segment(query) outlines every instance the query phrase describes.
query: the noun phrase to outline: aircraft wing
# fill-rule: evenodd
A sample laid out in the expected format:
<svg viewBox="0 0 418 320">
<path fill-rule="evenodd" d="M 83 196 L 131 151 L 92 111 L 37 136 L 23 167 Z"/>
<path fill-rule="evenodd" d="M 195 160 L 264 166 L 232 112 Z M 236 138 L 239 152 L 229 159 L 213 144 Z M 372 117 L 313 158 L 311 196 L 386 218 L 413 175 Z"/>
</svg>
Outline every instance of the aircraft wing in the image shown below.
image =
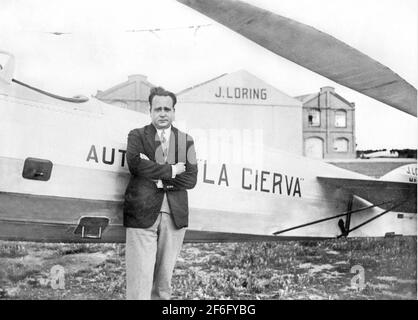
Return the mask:
<svg viewBox="0 0 418 320">
<path fill-rule="evenodd" d="M 379 206 L 385 209 L 387 209 L 395 204 L 400 203 L 400 205 L 393 210 L 399 212 L 417 213 L 417 183 L 387 181 L 367 179 L 352 179 L 328 177 L 318 177 L 318 180 L 324 183 L 335 187 L 344 189 L 354 194 L 375 204 L 391 201 L 391 203 Z"/>
<path fill-rule="evenodd" d="M 308 69 L 343 85 L 409 114 L 417 116 L 417 89 L 387 67 L 348 45 L 329 35 L 309 26 L 240 1 L 228 0 L 176 0 L 222 24 L 271 51 Z"/>
</svg>

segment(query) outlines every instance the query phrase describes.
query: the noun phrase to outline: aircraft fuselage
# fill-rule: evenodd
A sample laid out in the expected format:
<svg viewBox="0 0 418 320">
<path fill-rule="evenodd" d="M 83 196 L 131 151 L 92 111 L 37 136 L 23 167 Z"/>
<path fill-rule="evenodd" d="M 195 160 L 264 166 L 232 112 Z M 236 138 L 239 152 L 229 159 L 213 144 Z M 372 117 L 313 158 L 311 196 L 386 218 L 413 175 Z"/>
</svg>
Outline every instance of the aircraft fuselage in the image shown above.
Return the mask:
<svg viewBox="0 0 418 320">
<path fill-rule="evenodd" d="M 125 189 L 130 175 L 125 158 L 127 133 L 132 129 L 146 125 L 151 121 L 147 115 L 109 105 L 93 99 L 88 102 L 78 104 L 60 101 L 31 92 L 12 83 L 0 93 L 0 239 L 71 242 L 95 241 L 108 242 L 125 242 L 122 209 Z M 195 139 L 199 170 L 197 187 L 189 191 L 190 218 L 186 241 L 221 241 L 245 239 L 261 239 L 274 233 L 303 223 L 328 217 L 347 211 L 352 196 L 342 189 L 328 186 L 318 181 L 317 176 L 332 174 L 347 178 L 363 178 L 360 174 L 338 168 L 325 162 L 285 153 L 277 150 L 263 148 L 257 160 L 246 158 L 224 161 L 221 157 L 215 161 L 199 157 L 199 141 Z M 283 233 L 282 238 L 332 238 L 342 234 L 336 219 Z M 387 232 L 407 234 L 416 234 L 416 228 L 407 226 L 390 213 L 382 220 L 365 229 L 357 231 L 352 236 L 382 236 Z M 24 166 L 36 165 L 41 160 L 52 164 L 49 179 L 42 181 L 43 172 L 33 179 L 23 177 Z M 376 207 L 363 214 L 359 221 L 376 214 Z M 99 232 L 95 228 L 95 223 L 105 223 Z M 389 231 L 381 226 L 391 226 Z"/>
</svg>

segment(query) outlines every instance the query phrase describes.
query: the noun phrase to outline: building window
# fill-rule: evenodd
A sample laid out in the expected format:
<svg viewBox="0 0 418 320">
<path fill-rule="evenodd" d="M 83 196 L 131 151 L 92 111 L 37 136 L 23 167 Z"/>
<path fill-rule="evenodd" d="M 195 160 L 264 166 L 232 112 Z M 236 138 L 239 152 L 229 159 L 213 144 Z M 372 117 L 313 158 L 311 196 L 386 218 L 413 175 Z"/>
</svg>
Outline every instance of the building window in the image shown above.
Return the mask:
<svg viewBox="0 0 418 320">
<path fill-rule="evenodd" d="M 348 152 L 348 146 L 349 142 L 347 139 L 343 138 L 339 138 L 334 140 L 334 144 L 333 148 L 335 152 Z"/>
<path fill-rule="evenodd" d="M 320 110 L 316 109 L 310 109 L 308 115 L 308 125 L 311 126 L 320 126 Z"/>
<path fill-rule="evenodd" d="M 347 116 L 347 115 L 346 111 L 342 110 L 339 110 L 335 112 L 335 127 L 346 127 L 347 125 L 347 120 L 346 122 Z"/>
</svg>

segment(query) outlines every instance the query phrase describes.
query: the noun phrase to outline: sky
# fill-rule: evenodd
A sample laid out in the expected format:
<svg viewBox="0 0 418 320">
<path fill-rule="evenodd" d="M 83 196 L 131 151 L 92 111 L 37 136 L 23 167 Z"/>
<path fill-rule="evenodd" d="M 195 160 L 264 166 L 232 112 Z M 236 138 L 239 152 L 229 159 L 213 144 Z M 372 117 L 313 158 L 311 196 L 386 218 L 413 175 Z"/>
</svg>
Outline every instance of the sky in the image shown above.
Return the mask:
<svg viewBox="0 0 418 320">
<path fill-rule="evenodd" d="M 356 137 L 358 150 L 390 148 L 417 148 L 417 118 L 397 110 L 327 79 L 276 55 L 227 28 L 174 0 L 110 0 L 106 1 L 90 0 L 2 0 L 0 12 L 0 50 L 11 52 L 16 56 L 15 78 L 36 87 L 58 94 L 72 96 L 79 94 L 89 96 L 127 80 L 127 76 L 133 74 L 145 74 L 151 83 L 163 86 L 172 91 L 177 92 L 220 75 L 244 69 L 290 96 L 318 92 L 320 87 L 333 86 L 338 94 L 356 105 Z M 418 81 L 418 0 L 245 0 L 249 3 L 312 26 L 337 38 L 387 66 L 415 87 Z M 69 34 L 55 35 L 49 32 L 64 32 Z M 155 29 L 160 31 L 137 31 Z"/>
</svg>

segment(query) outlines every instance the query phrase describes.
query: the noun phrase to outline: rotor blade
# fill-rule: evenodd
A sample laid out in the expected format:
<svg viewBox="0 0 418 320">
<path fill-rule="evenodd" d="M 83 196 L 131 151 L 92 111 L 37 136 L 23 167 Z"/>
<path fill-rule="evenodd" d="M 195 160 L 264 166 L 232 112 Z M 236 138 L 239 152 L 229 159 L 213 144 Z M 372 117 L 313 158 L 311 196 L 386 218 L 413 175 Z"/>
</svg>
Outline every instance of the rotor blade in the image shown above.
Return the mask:
<svg viewBox="0 0 418 320">
<path fill-rule="evenodd" d="M 265 48 L 310 70 L 352 89 L 414 116 L 417 116 L 417 92 L 415 88 L 394 72 L 387 67 L 341 41 L 312 27 L 240 1 L 232 0 L 176 0 L 186 5 L 224 25 Z"/>
</svg>

